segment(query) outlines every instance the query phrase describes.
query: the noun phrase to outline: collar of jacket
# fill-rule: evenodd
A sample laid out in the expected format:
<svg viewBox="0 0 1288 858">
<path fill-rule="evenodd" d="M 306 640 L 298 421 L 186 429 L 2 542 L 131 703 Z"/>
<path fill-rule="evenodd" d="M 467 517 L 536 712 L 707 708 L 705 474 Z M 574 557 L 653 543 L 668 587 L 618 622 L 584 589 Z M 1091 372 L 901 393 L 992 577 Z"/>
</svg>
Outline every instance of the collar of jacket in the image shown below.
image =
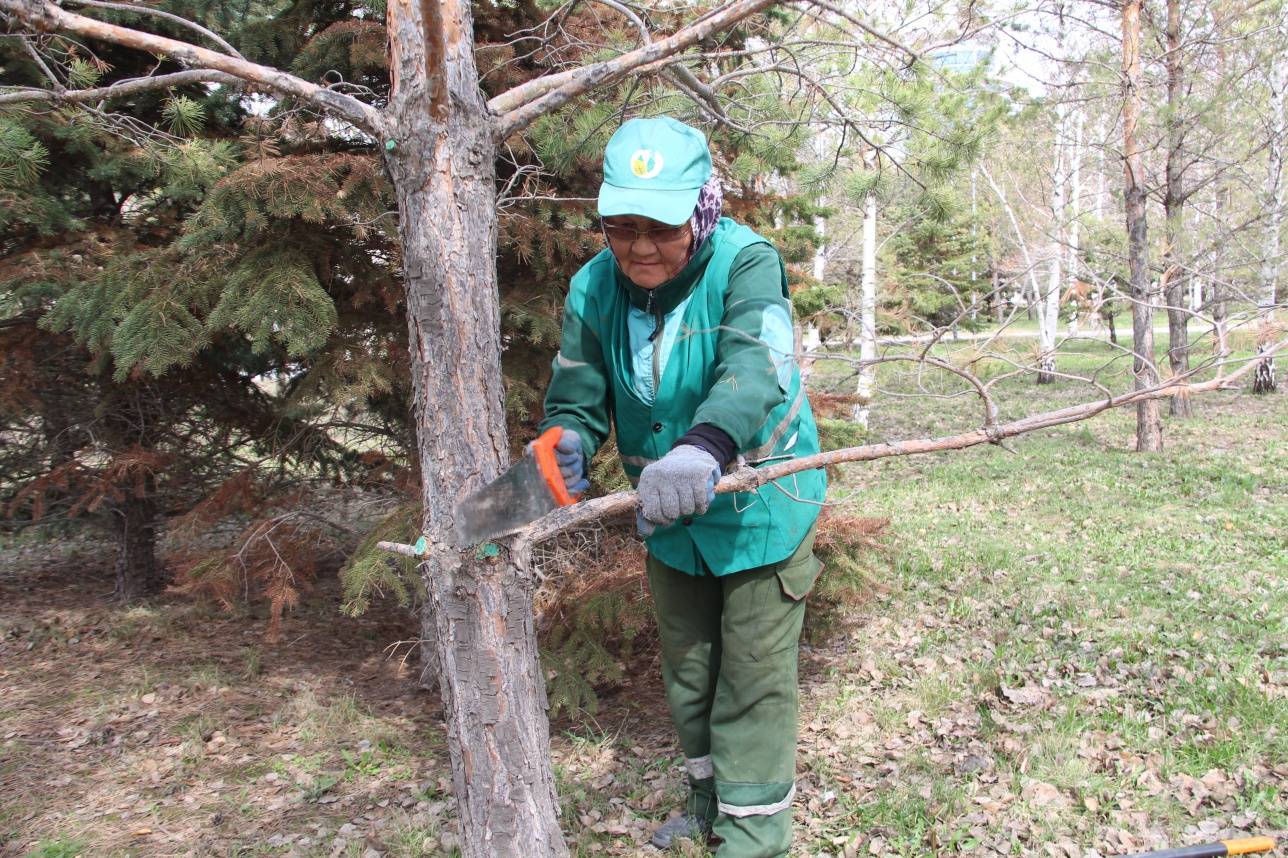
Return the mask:
<svg viewBox="0 0 1288 858">
<path fill-rule="evenodd" d="M 648 308 L 650 291 L 653 297 L 653 308 L 666 315 L 681 303 L 693 290 L 701 278 L 707 265 L 713 254 L 714 241 L 709 237 L 680 272 L 672 279 L 651 290 L 645 289 L 630 281 L 618 264 L 613 267 L 618 285 L 625 289 L 632 305 L 640 309 Z"/>
</svg>

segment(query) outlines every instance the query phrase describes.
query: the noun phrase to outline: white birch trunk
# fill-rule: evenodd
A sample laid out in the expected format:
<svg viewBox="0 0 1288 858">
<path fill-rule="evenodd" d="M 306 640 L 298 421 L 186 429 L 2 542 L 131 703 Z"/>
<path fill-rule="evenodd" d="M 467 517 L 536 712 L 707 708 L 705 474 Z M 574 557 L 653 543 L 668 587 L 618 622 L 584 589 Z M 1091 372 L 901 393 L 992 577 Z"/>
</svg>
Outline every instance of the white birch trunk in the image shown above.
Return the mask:
<svg viewBox="0 0 1288 858">
<path fill-rule="evenodd" d="M 1080 110 L 1075 119 L 1071 155 L 1071 169 L 1070 192 L 1068 204 L 1069 212 L 1068 247 L 1068 278 L 1071 286 L 1075 284 L 1080 266 L 1080 222 L 1082 186 L 1082 174 L 1084 115 Z M 1077 337 L 1081 312 L 1080 303 L 1075 300 L 1068 328 L 1068 337 Z"/>
<path fill-rule="evenodd" d="M 821 346 L 821 337 L 817 325 L 811 321 L 802 326 L 798 326 L 798 362 L 802 384 L 807 384 L 815 361 L 811 354 Z M 821 217 L 815 217 L 815 228 L 819 243 L 814 255 L 812 275 L 815 281 L 821 282 L 826 274 L 827 261 L 826 246 L 826 220 Z"/>
<path fill-rule="evenodd" d="M 860 298 L 860 356 L 861 364 L 856 391 L 857 400 L 852 415 L 855 422 L 867 429 L 875 386 L 876 365 L 870 363 L 876 358 L 876 259 L 877 237 L 877 208 L 875 194 L 869 193 L 864 200 L 861 291 Z"/>
<path fill-rule="evenodd" d="M 1064 241 L 1066 214 L 1065 180 L 1063 143 L 1067 121 L 1064 105 L 1056 105 L 1057 116 L 1054 149 L 1052 184 L 1050 204 L 1052 216 L 1049 257 L 1050 266 L 1046 289 L 1039 294 L 1037 302 L 1039 353 L 1039 370 L 1037 380 L 1039 384 L 1055 382 L 1055 360 L 1054 353 L 1059 314 L 1060 287 L 1062 280 L 1062 265 L 1065 249 Z"/>
</svg>

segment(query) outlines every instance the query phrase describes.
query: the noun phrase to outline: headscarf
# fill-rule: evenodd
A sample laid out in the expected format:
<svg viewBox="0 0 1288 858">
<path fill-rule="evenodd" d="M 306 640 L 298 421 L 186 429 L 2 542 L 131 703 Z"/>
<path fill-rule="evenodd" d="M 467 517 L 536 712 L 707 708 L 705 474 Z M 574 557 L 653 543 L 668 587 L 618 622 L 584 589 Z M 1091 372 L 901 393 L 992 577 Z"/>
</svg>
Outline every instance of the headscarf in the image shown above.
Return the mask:
<svg viewBox="0 0 1288 858">
<path fill-rule="evenodd" d="M 718 176 L 712 175 L 700 190 L 698 200 L 690 220 L 692 239 L 689 256 L 690 260 L 714 232 L 722 214 L 722 192 Z"/>
</svg>

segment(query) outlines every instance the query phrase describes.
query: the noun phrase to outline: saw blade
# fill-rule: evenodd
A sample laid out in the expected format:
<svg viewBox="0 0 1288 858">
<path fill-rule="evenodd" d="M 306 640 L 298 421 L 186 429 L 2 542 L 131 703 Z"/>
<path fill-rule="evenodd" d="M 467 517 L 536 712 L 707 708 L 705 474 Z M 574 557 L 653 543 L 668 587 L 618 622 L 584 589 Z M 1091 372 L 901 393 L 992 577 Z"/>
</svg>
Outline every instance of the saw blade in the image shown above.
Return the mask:
<svg viewBox="0 0 1288 858">
<path fill-rule="evenodd" d="M 543 478 L 535 459 L 525 454 L 522 459 L 494 481 L 472 493 L 459 502 L 455 510 L 455 523 L 457 538 L 464 544 L 471 544 L 512 533 L 549 512 L 558 506 Z"/>
</svg>

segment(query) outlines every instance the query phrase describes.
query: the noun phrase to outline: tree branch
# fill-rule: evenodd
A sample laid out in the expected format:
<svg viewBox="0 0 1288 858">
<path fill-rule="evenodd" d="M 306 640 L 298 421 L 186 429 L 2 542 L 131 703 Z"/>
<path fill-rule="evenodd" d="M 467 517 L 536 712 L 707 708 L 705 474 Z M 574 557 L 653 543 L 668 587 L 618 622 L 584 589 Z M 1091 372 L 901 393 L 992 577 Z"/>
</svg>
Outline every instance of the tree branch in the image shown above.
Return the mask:
<svg viewBox="0 0 1288 858">
<path fill-rule="evenodd" d="M 195 69 L 168 74 L 122 80 L 108 86 L 81 90 L 52 90 L 28 88 L 0 92 L 0 105 L 31 101 L 42 101 L 76 103 L 105 100 L 134 94 L 138 92 L 167 88 L 201 82 L 214 82 L 228 84 L 239 84 L 244 82 L 243 78 L 223 72 L 209 69 Z"/>
<path fill-rule="evenodd" d="M 104 0 L 73 0 L 78 5 L 151 15 L 190 29 L 203 35 L 218 45 L 231 55 L 239 59 L 245 59 L 231 44 L 217 34 L 195 22 L 177 15 L 156 8 L 127 3 L 104 2 Z"/>
<path fill-rule="evenodd" d="M 1020 419 L 951 436 L 880 443 L 825 452 L 758 469 L 744 466 L 720 480 L 715 489 L 718 494 L 752 491 L 791 474 L 847 462 L 871 461 L 891 457 L 958 450 L 987 443 L 999 443 L 1003 440 L 1037 430 L 1084 420 L 1111 409 L 1135 404 L 1139 402 L 1230 388 L 1242 376 L 1252 371 L 1260 360 L 1288 347 L 1288 338 L 1269 346 L 1265 352 L 1244 361 L 1244 365 L 1232 373 L 1203 382 L 1183 381 L 1196 372 L 1166 380 L 1156 385 L 1105 399 L 1032 415 Z M 558 509 L 533 522 L 509 538 L 511 549 L 520 557 L 527 556 L 534 545 L 564 531 L 593 521 L 628 514 L 637 506 L 637 493 L 627 490 Z"/>
<path fill-rule="evenodd" d="M 773 4 L 774 0 L 738 0 L 674 34 L 609 60 L 528 82 L 498 95 L 489 101 L 488 108 L 498 116 L 497 129 L 499 138 L 504 139 L 524 129 L 539 117 L 557 109 L 581 94 L 656 62 L 666 59 L 706 37 L 727 28 Z M 0 3 L 10 3 L 16 0 L 0 0 Z"/>
<path fill-rule="evenodd" d="M 64 10 L 48 0 L 0 0 L 0 12 L 13 17 L 34 30 L 43 32 L 65 30 L 84 36 L 174 58 L 190 66 L 220 71 L 310 103 L 377 137 L 383 137 L 383 118 L 378 110 L 356 99 L 314 84 L 279 70 L 188 43 L 100 21 Z"/>
<path fill-rule="evenodd" d="M 804 0 L 804 4 L 818 7 L 834 14 L 850 23 L 865 33 L 908 55 L 909 59 L 906 66 L 910 66 L 921 59 L 921 54 L 891 36 L 880 31 L 856 16 L 824 0 Z"/>
</svg>

